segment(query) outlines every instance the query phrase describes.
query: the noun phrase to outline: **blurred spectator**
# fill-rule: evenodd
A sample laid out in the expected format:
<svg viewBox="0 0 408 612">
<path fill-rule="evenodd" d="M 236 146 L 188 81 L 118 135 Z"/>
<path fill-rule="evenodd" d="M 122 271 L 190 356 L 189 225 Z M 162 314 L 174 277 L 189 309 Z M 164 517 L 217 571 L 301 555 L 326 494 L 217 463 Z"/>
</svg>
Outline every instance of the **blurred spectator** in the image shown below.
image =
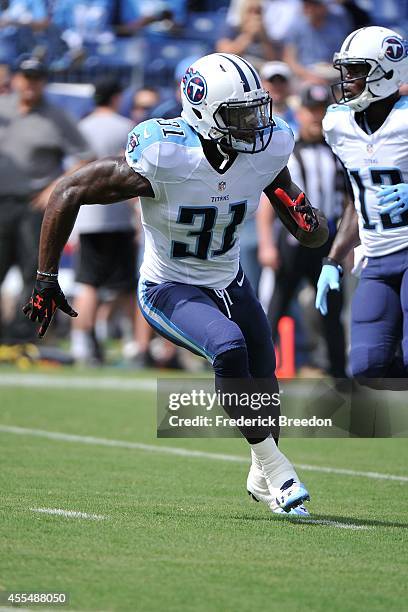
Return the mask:
<svg viewBox="0 0 408 612">
<path fill-rule="evenodd" d="M 363 9 L 358 3 L 353 0 L 334 0 L 338 5 L 342 6 L 348 15 L 351 25 L 351 30 L 355 30 L 362 27 L 368 26 L 371 22 L 370 15 L 368 11 Z M 384 0 L 381 1 L 384 3 Z"/>
<path fill-rule="evenodd" d="M 290 93 L 290 84 L 291 72 L 288 66 L 282 62 L 276 61 L 266 63 L 261 67 L 260 72 L 263 87 L 270 93 L 273 102 L 272 106 L 273 114 L 282 117 L 290 126 L 295 134 L 297 131 L 297 122 L 295 114 L 293 110 L 289 105 L 288 100 Z M 255 292 L 258 292 L 258 288 L 262 270 L 258 257 L 258 240 L 256 228 L 256 219 L 254 217 L 247 220 L 241 232 L 240 241 L 240 259 L 244 271 Z"/>
<path fill-rule="evenodd" d="M 160 96 L 157 90 L 153 88 L 142 88 L 135 92 L 132 99 L 132 105 L 130 111 L 130 117 L 132 121 L 136 125 L 152 117 L 152 110 L 157 107 L 160 99 Z"/>
<path fill-rule="evenodd" d="M 180 23 L 181 23 L 186 19 L 187 9 L 186 0 L 121 0 L 122 8 L 122 15 L 125 21 L 129 21 L 143 17 L 148 17 L 154 15 L 158 15 L 161 13 L 166 13 L 170 14 L 171 18 Z"/>
<path fill-rule="evenodd" d="M 100 301 L 99 289 L 110 290 L 113 294 L 115 303 L 120 306 L 129 320 L 133 320 L 136 305 L 135 298 L 137 281 L 136 272 L 136 247 L 133 208 L 129 201 L 110 206 L 98 205 L 81 207 L 74 229 L 79 233 L 80 246 L 76 279 L 81 285 L 73 307 L 79 312 L 79 316 L 72 321 L 71 352 L 75 360 L 80 362 L 95 363 L 102 361 L 102 353 L 97 343 L 94 331 L 97 311 Z M 90 115 L 80 121 L 79 127 L 83 135 L 91 145 L 98 158 L 121 154 L 133 124 L 117 112 L 120 101 L 121 89 L 119 82 L 114 79 L 105 78 L 96 83 L 94 96 L 96 108 Z"/>
<path fill-rule="evenodd" d="M 48 20 L 47 5 L 45 0 L 9 0 L 7 3 L 7 8 L 1 11 L 0 18 L 0 27 L 2 28 L 6 26 L 29 26 L 33 29 L 38 30 L 45 28 L 48 24 Z"/>
<path fill-rule="evenodd" d="M 326 80 L 315 72 L 316 64 L 331 64 L 334 53 L 340 49 L 342 43 L 353 27 L 345 11 L 338 6 L 336 12 L 331 6 L 331 0 L 303 0 L 303 13 L 292 28 L 283 52 L 283 59 L 290 67 L 295 75 L 303 80 L 313 83 L 326 84 Z"/>
<path fill-rule="evenodd" d="M 267 62 L 261 67 L 260 72 L 263 87 L 269 92 L 272 98 L 272 106 L 273 114 L 283 118 L 288 124 L 296 136 L 298 127 L 295 113 L 289 102 L 289 98 L 291 93 L 291 80 L 292 74 L 290 69 L 284 62 L 276 61 Z M 262 270 L 258 257 L 258 238 L 256 228 L 256 220 L 254 218 L 247 221 L 242 230 L 240 240 L 241 256 L 241 263 L 251 284 L 256 292 L 258 292 L 260 279 Z"/>
<path fill-rule="evenodd" d="M 8 66 L 4 64 L 0 64 L 0 95 L 6 94 L 10 93 L 11 89 L 11 86 L 10 71 Z"/>
<path fill-rule="evenodd" d="M 302 0 L 266 0 L 264 3 L 264 22 L 267 33 L 270 39 L 281 45 L 288 37 L 302 12 Z"/>
<path fill-rule="evenodd" d="M 119 35 L 127 36 L 136 34 L 143 29 L 149 26 L 155 25 L 155 29 L 170 32 L 174 30 L 185 21 L 187 12 L 185 0 L 121 0 L 119 7 L 119 24 L 116 29 Z"/>
<path fill-rule="evenodd" d="M 115 8 L 115 0 L 54 0 L 52 7 L 52 21 L 62 32 L 61 36 L 70 49 L 81 49 L 84 44 L 103 43 L 110 42 L 113 38 L 112 27 L 113 15 Z"/>
<path fill-rule="evenodd" d="M 306 192 L 313 205 L 323 211 L 328 220 L 330 231 L 329 241 L 322 247 L 310 250 L 302 245 L 280 224 L 276 245 L 272 229 L 273 219 L 273 210 L 266 196 L 261 205 L 258 216 L 259 244 L 259 258 L 262 265 L 271 267 L 276 271 L 275 286 L 268 313 L 274 339 L 276 340 L 279 319 L 288 312 L 291 301 L 299 288 L 302 281 L 307 280 L 315 288 L 320 272 L 322 258 L 327 256 L 336 232 L 337 222 L 341 216 L 346 192 L 342 168 L 323 139 L 322 122 L 327 106 L 331 101 L 329 90 L 323 86 L 313 85 L 303 90 L 297 116 L 299 124 L 299 138 L 288 164 L 293 181 Z M 341 322 L 342 298 L 340 293 L 331 292 L 330 318 L 320 316 L 329 360 L 329 374 L 339 379 L 345 376 L 345 344 L 343 327 Z"/>
<path fill-rule="evenodd" d="M 169 341 L 161 339 L 161 353 L 153 355 L 151 350 L 152 340 L 155 335 L 152 329 L 143 316 L 138 307 L 135 311 L 134 324 L 135 330 L 134 343 L 128 343 L 125 349 L 127 358 L 135 368 L 155 367 L 180 369 L 181 365 L 179 360 L 177 347 Z M 171 118 L 179 116 L 181 112 L 180 93 L 180 82 L 188 66 L 196 60 L 196 56 L 183 59 L 175 69 L 175 95 L 158 105 L 160 97 L 158 91 L 153 88 L 145 88 L 134 91 L 132 107 L 129 114 L 135 125 L 152 117 Z M 140 249 L 143 250 L 143 233 L 142 231 Z"/>
<path fill-rule="evenodd" d="M 392 29 L 395 29 L 404 21 L 408 20 L 408 5 L 407 0 L 363 0 L 364 5 L 370 13 L 376 25 L 396 26 Z"/>
<path fill-rule="evenodd" d="M 152 117 L 151 110 L 155 108 L 160 101 L 160 96 L 159 91 L 152 87 L 143 87 L 141 88 L 131 85 L 124 90 L 122 94 L 119 109 L 120 114 L 131 119 L 134 124 L 137 124 L 147 119 Z"/>
<path fill-rule="evenodd" d="M 259 68 L 260 62 L 267 60 L 271 60 L 276 58 L 276 51 L 266 32 L 263 17 L 263 9 L 262 0 L 244 0 L 240 8 L 240 20 L 236 26 L 230 26 L 227 24 L 225 30 L 217 44 L 217 52 L 231 53 L 246 57 L 250 61 Z"/>
<path fill-rule="evenodd" d="M 292 107 L 290 98 L 291 94 L 291 82 L 292 74 L 288 65 L 283 62 L 275 61 L 277 62 L 268 62 L 263 65 L 260 71 L 263 86 L 271 95 L 273 103 L 273 114 L 283 118 L 290 127 L 295 135 L 297 134 L 297 121 L 295 113 Z"/>
<path fill-rule="evenodd" d="M 262 8 L 263 22 L 268 38 L 273 44 L 276 51 L 280 58 L 282 44 L 286 39 L 298 17 L 302 10 L 302 4 L 301 0 L 262 0 Z M 233 28 L 239 28 L 241 20 L 241 10 L 246 0 L 231 0 L 228 10 L 226 21 L 227 25 Z"/>
<path fill-rule="evenodd" d="M 170 119 L 180 116 L 182 111 L 180 87 L 181 81 L 188 67 L 198 59 L 197 56 L 189 56 L 178 63 L 174 72 L 174 92 L 173 96 L 169 96 L 151 111 L 151 117 Z"/>
<path fill-rule="evenodd" d="M 48 19 L 47 8 L 45 0 L 10 0 L 1 4 L 2 9 L 0 12 L 0 61 L 10 63 L 17 57 L 23 53 L 31 51 L 36 45 L 41 32 L 48 27 Z"/>
<path fill-rule="evenodd" d="M 46 66 L 34 57 L 22 57 L 18 63 L 16 73 L 12 78 L 13 93 L 0 96 L 0 286 L 12 264 L 17 264 L 21 270 L 24 284 L 22 300 L 28 300 L 36 274 L 39 236 L 43 212 L 51 192 L 63 172 L 63 165 L 69 155 L 72 165 L 77 167 L 91 158 L 91 152 L 72 119 L 60 109 L 47 102 L 43 95 L 47 79 Z M 25 318 L 21 316 L 16 319 L 31 337 L 33 330 L 25 325 Z"/>
</svg>

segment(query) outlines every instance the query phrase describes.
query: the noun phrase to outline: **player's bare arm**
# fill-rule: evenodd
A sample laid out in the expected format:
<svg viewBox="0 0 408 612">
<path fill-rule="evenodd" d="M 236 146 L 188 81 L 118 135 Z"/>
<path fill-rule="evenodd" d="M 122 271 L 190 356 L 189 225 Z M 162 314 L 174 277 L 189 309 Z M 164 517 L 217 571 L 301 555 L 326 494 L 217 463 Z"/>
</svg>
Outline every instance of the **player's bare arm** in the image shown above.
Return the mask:
<svg viewBox="0 0 408 612">
<path fill-rule="evenodd" d="M 339 263 L 341 263 L 353 248 L 360 244 L 359 230 L 358 225 L 358 216 L 353 201 L 348 198 L 344 211 L 340 225 L 328 257 Z"/>
<path fill-rule="evenodd" d="M 109 204 L 139 196 L 154 197 L 153 190 L 148 180 L 131 169 L 124 158 L 111 157 L 96 161 L 87 165 L 59 182 L 50 197 L 44 217 L 42 227 L 39 251 L 39 271 L 49 273 L 56 273 L 61 254 L 72 230 L 81 205 L 102 204 Z"/>
<path fill-rule="evenodd" d="M 100 204 L 109 204 L 139 196 L 154 197 L 154 193 L 149 181 L 130 168 L 124 158 L 112 157 L 92 162 L 59 182 L 50 197 L 43 220 L 39 250 L 39 264 L 36 285 L 29 303 L 24 306 L 23 311 L 34 323 L 37 319 L 42 324 L 39 330 L 40 338 L 44 335 L 57 308 L 72 316 L 78 316 L 69 305 L 58 284 L 58 267 L 61 254 L 72 230 L 81 205 Z"/>
<path fill-rule="evenodd" d="M 317 209 L 313 208 L 306 196 L 296 184 L 292 181 L 290 173 L 286 166 L 278 175 L 275 179 L 264 191 L 282 222 L 291 234 L 304 246 L 312 248 L 316 248 L 321 246 L 326 243 L 329 234 L 326 217 Z"/>
</svg>

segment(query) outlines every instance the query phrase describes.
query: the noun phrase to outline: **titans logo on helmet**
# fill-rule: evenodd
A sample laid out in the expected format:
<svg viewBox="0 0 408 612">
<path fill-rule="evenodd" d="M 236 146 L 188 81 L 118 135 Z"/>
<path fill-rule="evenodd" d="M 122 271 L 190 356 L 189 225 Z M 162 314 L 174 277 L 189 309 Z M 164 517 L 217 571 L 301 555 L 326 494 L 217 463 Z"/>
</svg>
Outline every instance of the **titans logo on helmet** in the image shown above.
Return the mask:
<svg viewBox="0 0 408 612">
<path fill-rule="evenodd" d="M 183 90 L 185 95 L 189 101 L 193 104 L 200 104 L 207 94 L 207 85 L 205 79 L 201 76 L 199 72 L 195 71 L 190 67 L 186 72 L 183 78 Z"/>
<path fill-rule="evenodd" d="M 394 37 L 386 37 L 383 43 L 383 48 L 385 56 L 391 61 L 400 61 L 403 57 L 407 55 L 408 51 L 408 47 L 404 43 L 404 42 Z"/>
</svg>

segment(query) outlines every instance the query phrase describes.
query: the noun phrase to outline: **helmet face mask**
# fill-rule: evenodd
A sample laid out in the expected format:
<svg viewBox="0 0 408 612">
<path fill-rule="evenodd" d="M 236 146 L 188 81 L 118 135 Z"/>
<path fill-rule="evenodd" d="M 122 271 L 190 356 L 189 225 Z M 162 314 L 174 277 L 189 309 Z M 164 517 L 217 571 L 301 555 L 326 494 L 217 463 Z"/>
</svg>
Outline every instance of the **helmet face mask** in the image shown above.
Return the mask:
<svg viewBox="0 0 408 612">
<path fill-rule="evenodd" d="M 358 99 L 364 92 L 369 85 L 385 77 L 386 79 L 386 74 L 382 67 L 376 62 L 363 58 L 357 58 L 348 60 L 334 59 L 333 67 L 340 71 L 341 80 L 331 86 L 333 96 L 337 104 L 348 104 Z"/>
<path fill-rule="evenodd" d="M 358 30 L 350 34 L 345 40 L 339 52 L 334 55 L 333 66 L 341 72 L 341 80 L 332 86 L 333 96 L 338 104 L 344 104 L 356 111 L 364 111 L 371 103 L 385 98 L 396 92 L 406 78 L 408 69 L 408 44 L 394 31 L 378 26 L 370 26 Z"/>
<path fill-rule="evenodd" d="M 225 102 L 220 104 L 214 115 L 214 121 L 217 128 L 222 135 L 220 142 L 224 146 L 237 152 L 254 153 L 259 152 L 266 149 L 271 140 L 274 123 L 272 117 L 272 101 L 267 93 L 264 98 L 242 104 L 242 102 Z"/>
<path fill-rule="evenodd" d="M 231 54 L 214 53 L 199 59 L 186 71 L 181 83 L 182 116 L 192 128 L 204 138 L 218 143 L 227 149 L 245 153 L 255 153 L 265 150 L 271 140 L 274 123 L 272 117 L 272 101 L 268 93 L 262 88 L 259 76 L 255 70 L 246 60 Z"/>
</svg>

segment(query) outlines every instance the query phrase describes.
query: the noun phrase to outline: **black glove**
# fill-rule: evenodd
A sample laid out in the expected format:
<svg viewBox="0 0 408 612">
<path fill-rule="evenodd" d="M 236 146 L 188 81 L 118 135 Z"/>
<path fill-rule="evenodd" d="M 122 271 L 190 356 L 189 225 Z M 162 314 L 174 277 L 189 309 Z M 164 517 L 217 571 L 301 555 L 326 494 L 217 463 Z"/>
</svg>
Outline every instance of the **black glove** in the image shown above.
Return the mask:
<svg viewBox="0 0 408 612">
<path fill-rule="evenodd" d="M 296 200 L 292 200 L 288 194 L 283 189 L 279 188 L 273 192 L 286 207 L 299 228 L 307 232 L 314 232 L 319 226 L 319 221 L 314 209 L 305 199 L 305 196 L 303 192 L 299 194 Z"/>
<path fill-rule="evenodd" d="M 57 280 L 41 280 L 37 279 L 30 300 L 23 308 L 23 312 L 30 320 L 34 322 L 38 320 L 41 324 L 37 334 L 41 339 L 46 332 L 55 312 L 58 308 L 71 317 L 77 317 L 78 313 L 74 311 L 68 303 L 59 285 Z"/>
</svg>

